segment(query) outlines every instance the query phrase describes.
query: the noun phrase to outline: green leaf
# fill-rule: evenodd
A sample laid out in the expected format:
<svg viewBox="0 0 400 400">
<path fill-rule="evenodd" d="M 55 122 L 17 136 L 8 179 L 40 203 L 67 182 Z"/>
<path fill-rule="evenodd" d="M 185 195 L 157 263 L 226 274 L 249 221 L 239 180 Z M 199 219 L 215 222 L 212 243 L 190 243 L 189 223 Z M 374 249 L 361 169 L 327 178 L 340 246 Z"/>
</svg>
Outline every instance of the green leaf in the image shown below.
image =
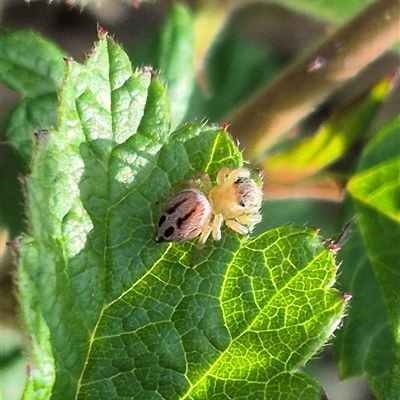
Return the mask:
<svg viewBox="0 0 400 400">
<path fill-rule="evenodd" d="M 132 72 L 128 57 L 111 39 L 100 32 L 100 38 L 85 66 L 69 60 L 60 98 L 58 130 L 39 135 L 33 158 L 31 175 L 26 178 L 29 230 L 20 247 L 20 295 L 25 317 L 33 339 L 36 377 L 31 375 L 25 398 L 33 398 L 37 386 L 45 399 L 50 390 L 53 399 L 194 398 L 276 398 L 278 392 L 282 399 L 320 399 L 322 390 L 317 382 L 298 370 L 329 338 L 342 319 L 344 300 L 333 287 L 337 268 L 333 255 L 314 230 L 301 227 L 282 227 L 247 240 L 224 227 L 221 243 L 208 242 L 191 268 L 196 243 L 158 244 L 154 242 L 155 229 L 161 208 L 160 200 L 175 187 L 200 172 L 207 172 L 213 181 L 222 166 L 236 167 L 243 164 L 241 154 L 223 128 L 191 123 L 171 133 L 168 96 L 160 81 L 147 70 Z M 32 304 L 35 318 L 26 314 Z"/>
<path fill-rule="evenodd" d="M 399 175 L 400 157 L 398 153 L 399 146 L 400 116 L 384 127 L 365 149 L 358 171 L 349 182 L 348 189 L 355 202 L 356 210 L 360 215 L 360 228 L 367 245 L 369 258 L 374 266 L 376 275 L 383 285 L 382 289 L 393 313 L 392 317 L 397 320 L 397 294 L 400 294 L 400 280 L 393 278 L 398 277 L 399 270 L 393 267 L 399 263 L 400 250 L 398 246 L 400 235 L 400 182 Z M 377 156 L 383 152 L 386 146 L 385 157 L 377 161 Z M 392 265 L 389 269 L 384 266 Z"/>
<path fill-rule="evenodd" d="M 372 388 L 379 399 L 384 399 L 384 387 L 387 376 L 394 359 L 393 357 L 394 339 L 391 328 L 390 317 L 378 282 L 376 278 L 370 261 L 367 255 L 367 250 L 359 229 L 358 223 L 356 222 L 351 226 L 351 230 L 338 256 L 341 261 L 341 273 L 339 279 L 341 289 L 352 295 L 351 306 L 348 311 L 348 315 L 344 320 L 344 326 L 337 332 L 334 347 L 341 375 L 343 379 L 365 374 Z M 355 211 L 350 197 L 346 202 L 346 211 L 344 220 L 347 221 L 355 216 Z"/>
<path fill-rule="evenodd" d="M 34 33 L 26 31 L 9 31 L 0 36 L 0 78 L 6 85 L 24 95 L 30 97 L 35 97 L 50 93 L 55 92 L 61 84 L 64 69 L 63 54 L 54 44 Z"/>
<path fill-rule="evenodd" d="M 399 181 L 400 157 L 387 162 L 383 162 L 375 168 L 371 168 L 364 172 L 359 173 L 353 177 L 349 186 L 349 191 L 357 201 L 367 206 L 375 213 L 384 217 L 389 218 L 398 223 L 400 222 L 400 188 Z"/>
<path fill-rule="evenodd" d="M 194 59 L 194 37 L 193 20 L 190 11 L 186 5 L 174 2 L 161 29 L 155 31 L 151 26 L 147 29 L 141 38 L 131 50 L 131 57 L 138 65 L 147 65 L 153 67 L 166 88 L 171 107 L 171 112 L 172 128 L 176 128 L 181 122 L 186 114 L 192 92 L 195 82 Z"/>
<path fill-rule="evenodd" d="M 349 182 L 348 189 L 354 203 L 360 233 L 364 243 L 355 237 L 355 247 L 350 249 L 348 259 L 359 259 L 354 275 L 343 280 L 353 282 L 350 290 L 354 296 L 354 308 L 350 312 L 345 324 L 341 346 L 339 350 L 341 359 L 340 365 L 343 376 L 349 376 L 366 371 L 369 381 L 381 399 L 398 399 L 400 351 L 398 331 L 400 324 L 398 312 L 398 301 L 400 294 L 400 217 L 400 184 L 399 175 L 400 159 L 398 151 L 399 147 L 400 116 L 380 130 L 364 151 L 356 173 Z M 359 258 L 363 252 L 367 254 L 367 258 Z M 375 351 L 378 345 L 380 353 Z"/>
<path fill-rule="evenodd" d="M 24 392 L 23 399 L 45 400 L 50 398 L 52 389 L 55 379 L 54 363 L 50 339 L 50 334 L 48 326 L 42 314 L 40 302 L 43 301 L 41 293 L 37 291 L 38 286 L 35 281 L 35 277 L 38 272 L 33 269 L 38 266 L 38 252 L 33 243 L 29 238 L 24 238 L 24 244 L 20 250 L 20 265 L 18 278 L 20 311 L 27 329 L 31 334 L 31 359 L 29 362 L 29 373 L 26 386 Z"/>
<path fill-rule="evenodd" d="M 23 205 L 24 201 L 20 183 L 18 178 L 21 173 L 26 173 L 26 166 L 21 159 L 10 146 L 4 144 L 0 146 L 0 200 L 0 227 L 8 231 L 8 238 L 13 238 L 20 234 L 24 227 L 24 209 Z"/>
<path fill-rule="evenodd" d="M 160 77 L 166 87 L 171 104 L 172 122 L 172 127 L 176 127 L 182 120 L 186 113 L 191 93 L 193 89 L 195 76 L 194 65 L 194 39 L 193 22 L 188 7 L 182 4 L 177 3 L 172 5 L 170 13 L 162 29 L 159 45 L 158 59 L 156 63 L 156 67 L 160 72 Z"/>
<path fill-rule="evenodd" d="M 57 124 L 57 114 L 56 110 L 57 100 L 56 92 L 61 84 L 65 67 L 63 59 L 63 54 L 54 44 L 31 32 L 25 31 L 10 31 L 0 36 L 0 79 L 11 88 L 18 91 L 23 97 L 11 113 L 7 122 L 5 138 L 23 158 L 27 163 L 31 156 L 34 131 L 42 129 L 55 128 Z"/>
<path fill-rule="evenodd" d="M 57 123 L 57 97 L 55 92 L 47 95 L 40 96 L 33 99 L 28 97 L 21 100 L 16 106 L 10 115 L 8 119 L 6 131 L 6 137 L 8 141 L 18 152 L 22 156 L 27 163 L 31 159 L 32 145 L 34 138 L 34 132 L 41 129 L 47 129 L 56 127 Z"/>
<path fill-rule="evenodd" d="M 361 11 L 365 7 L 373 2 L 373 0 L 338 0 L 334 1 L 326 0 L 304 0 L 300 1 L 296 0 L 280 0 L 280 4 L 283 4 L 296 11 L 311 15 L 319 19 L 322 19 L 338 23 L 342 23 L 348 20 Z"/>
<path fill-rule="evenodd" d="M 284 179 L 297 180 L 310 176 L 319 172 L 335 161 L 343 155 L 365 131 L 370 124 L 380 106 L 387 96 L 392 86 L 392 78 L 386 78 L 378 84 L 366 95 L 364 95 L 352 104 L 345 107 L 339 110 L 311 137 L 307 137 L 297 142 L 286 150 L 270 156 L 265 165 L 265 169 L 276 179 Z"/>
<path fill-rule="evenodd" d="M 218 265 L 217 260 L 221 257 L 216 251 L 210 254 L 210 265 L 216 276 L 225 276 L 221 295 L 213 307 L 222 307 L 222 320 L 216 324 L 225 323 L 228 331 L 226 344 L 199 382 L 190 392 L 189 398 L 209 398 L 226 390 L 230 398 L 237 398 L 241 396 L 248 398 L 274 398 L 280 393 L 283 398 L 319 398 L 320 390 L 317 385 L 304 375 L 293 374 L 329 336 L 329 331 L 317 333 L 319 324 L 325 325 L 332 316 L 342 308 L 342 301 L 335 291 L 327 291 L 329 275 L 335 272 L 332 268 L 329 274 L 326 256 L 330 257 L 329 252 L 323 247 L 319 238 L 308 229 L 292 228 L 288 227 L 270 231 L 242 245 L 227 265 Z M 329 311 L 326 307 L 328 303 L 334 308 Z M 295 248 L 302 248 L 298 254 Z M 215 294 L 219 293 L 221 289 L 217 288 Z M 314 326 L 316 320 L 321 321 Z M 198 268 L 200 273 L 204 268 Z"/>
<path fill-rule="evenodd" d="M 252 235 L 260 234 L 267 230 L 278 227 L 282 225 L 286 225 L 295 224 L 301 226 L 307 226 L 316 227 L 319 231 L 320 235 L 326 238 L 333 238 L 339 235 L 340 229 L 337 232 L 337 221 L 339 212 L 340 204 L 332 201 L 312 198 L 290 198 L 266 199 L 261 209 L 262 215 L 266 217 L 254 228 Z"/>
</svg>

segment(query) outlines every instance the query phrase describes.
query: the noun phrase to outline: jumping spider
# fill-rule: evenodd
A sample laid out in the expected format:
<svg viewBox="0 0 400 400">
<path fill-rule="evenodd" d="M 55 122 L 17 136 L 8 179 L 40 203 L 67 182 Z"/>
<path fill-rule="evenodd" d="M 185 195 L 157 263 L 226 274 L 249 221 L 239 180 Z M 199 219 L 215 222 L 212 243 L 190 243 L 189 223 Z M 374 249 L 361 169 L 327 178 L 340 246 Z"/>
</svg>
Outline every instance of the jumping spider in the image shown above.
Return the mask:
<svg viewBox="0 0 400 400">
<path fill-rule="evenodd" d="M 210 235 L 218 242 L 221 238 L 221 229 L 223 222 L 231 229 L 241 234 L 249 233 L 253 225 L 261 221 L 260 209 L 263 197 L 261 186 L 252 179 L 248 170 L 244 168 L 232 169 L 225 167 L 218 172 L 216 179 L 216 184 L 213 188 L 208 174 L 203 174 L 197 179 L 192 179 L 189 184 L 190 188 L 182 191 L 171 198 L 164 207 L 159 221 L 155 241 L 159 242 L 180 242 L 190 240 L 200 235 L 198 248 L 202 247 Z"/>
</svg>

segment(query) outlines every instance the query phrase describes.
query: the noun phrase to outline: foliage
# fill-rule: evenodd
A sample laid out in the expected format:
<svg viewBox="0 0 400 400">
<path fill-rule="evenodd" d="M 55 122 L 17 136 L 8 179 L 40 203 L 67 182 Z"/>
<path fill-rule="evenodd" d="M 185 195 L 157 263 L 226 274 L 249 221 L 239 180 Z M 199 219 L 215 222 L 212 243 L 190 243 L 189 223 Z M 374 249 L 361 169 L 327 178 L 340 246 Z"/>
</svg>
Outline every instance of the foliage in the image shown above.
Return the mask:
<svg viewBox="0 0 400 400">
<path fill-rule="evenodd" d="M 6 139 L 29 165 L 29 174 L 23 177 L 27 225 L 19 242 L 18 296 L 22 315 L 32 341 L 30 374 L 24 394 L 26 399 L 68 398 L 184 398 L 201 399 L 244 398 L 321 399 L 323 388 L 301 368 L 319 351 L 342 321 L 347 291 L 354 296 L 342 329 L 338 331 L 334 346 L 344 378 L 365 373 L 378 398 L 397 399 L 399 386 L 398 297 L 400 293 L 399 140 L 400 114 L 375 131 L 361 152 L 355 171 L 350 171 L 347 200 L 337 206 L 342 215 L 337 222 L 310 210 L 312 200 L 266 201 L 262 209 L 263 219 L 249 239 L 224 228 L 220 244 L 210 239 L 191 267 L 196 243 L 156 244 L 153 239 L 163 197 L 198 172 L 208 172 L 213 181 L 221 166 L 243 166 L 242 155 L 223 126 L 191 121 L 191 116 L 219 118 L 257 87 L 251 72 L 236 86 L 237 72 L 248 66 L 261 70 L 266 57 L 225 31 L 212 53 L 205 70 L 227 72 L 209 80 L 210 89 L 219 89 L 209 98 L 190 97 L 194 84 L 193 21 L 185 6 L 175 5 L 161 31 L 154 36 L 155 58 L 147 60 L 155 67 L 132 70 L 131 62 L 121 47 L 102 30 L 85 64 L 76 63 L 48 41 L 35 34 L 11 30 L 0 37 L 0 79 L 23 96 L 7 120 Z M 269 150 L 271 178 L 291 181 L 330 174 L 329 168 L 364 135 L 391 89 L 389 78 L 385 78 L 357 98 L 352 106 L 339 108 L 315 133 L 285 140 Z M 338 256 L 341 262 L 340 291 L 334 288 L 337 273 L 336 244 L 323 241 L 315 229 L 302 226 L 305 222 L 321 226 L 331 234 L 355 215 L 355 223 Z M 262 82 L 268 81 L 284 64 L 271 54 L 271 68 L 263 72 Z M 229 49 L 229 59 L 222 57 L 225 43 Z M 238 56 L 245 48 L 249 51 L 245 61 Z M 297 161 L 285 168 L 293 157 Z"/>
</svg>

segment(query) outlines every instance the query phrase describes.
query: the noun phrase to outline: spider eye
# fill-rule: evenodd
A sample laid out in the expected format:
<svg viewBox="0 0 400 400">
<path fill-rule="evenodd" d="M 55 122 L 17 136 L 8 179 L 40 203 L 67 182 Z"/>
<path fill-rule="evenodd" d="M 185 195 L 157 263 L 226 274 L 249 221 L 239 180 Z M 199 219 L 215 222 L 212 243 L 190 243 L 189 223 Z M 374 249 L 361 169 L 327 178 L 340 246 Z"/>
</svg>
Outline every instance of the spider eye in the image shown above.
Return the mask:
<svg viewBox="0 0 400 400">
<path fill-rule="evenodd" d="M 159 228 L 166 220 L 166 216 L 164 215 L 162 215 L 159 220 L 158 225 Z"/>
<path fill-rule="evenodd" d="M 174 232 L 175 228 L 172 226 L 169 227 L 165 230 L 164 235 L 166 238 L 170 237 Z"/>
</svg>

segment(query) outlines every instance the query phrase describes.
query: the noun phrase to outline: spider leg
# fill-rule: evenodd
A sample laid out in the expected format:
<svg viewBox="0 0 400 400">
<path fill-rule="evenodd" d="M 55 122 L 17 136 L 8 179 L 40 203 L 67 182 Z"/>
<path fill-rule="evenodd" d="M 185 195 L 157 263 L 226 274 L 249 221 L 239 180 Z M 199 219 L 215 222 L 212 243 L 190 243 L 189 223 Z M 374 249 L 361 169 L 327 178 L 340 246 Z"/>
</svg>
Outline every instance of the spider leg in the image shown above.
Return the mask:
<svg viewBox="0 0 400 400">
<path fill-rule="evenodd" d="M 249 229 L 243 225 L 242 225 L 238 222 L 234 220 L 226 220 L 226 225 L 233 230 L 241 234 L 247 234 L 249 231 Z"/>
<path fill-rule="evenodd" d="M 231 172 L 230 168 L 226 167 L 224 167 L 220 169 L 217 175 L 216 180 L 217 185 L 220 185 L 226 182 L 227 178 L 230 174 Z"/>
<path fill-rule="evenodd" d="M 190 266 L 193 267 L 196 263 L 199 254 L 209 236 L 212 231 L 212 225 L 210 224 L 206 226 L 202 232 L 198 241 L 196 249 L 194 253 L 190 262 Z"/>
<path fill-rule="evenodd" d="M 221 229 L 223 221 L 223 215 L 221 214 L 216 214 L 212 223 L 212 232 L 213 238 L 216 242 L 217 241 L 221 240 Z"/>
<path fill-rule="evenodd" d="M 250 225 L 259 223 L 262 219 L 261 215 L 259 214 L 243 214 L 239 216 L 238 216 L 235 218 L 237 222 L 241 224 Z"/>
<path fill-rule="evenodd" d="M 212 231 L 212 224 L 209 224 L 209 225 L 205 227 L 200 236 L 198 242 L 197 246 L 197 250 L 201 250 L 203 247 L 208 238 Z"/>
</svg>

